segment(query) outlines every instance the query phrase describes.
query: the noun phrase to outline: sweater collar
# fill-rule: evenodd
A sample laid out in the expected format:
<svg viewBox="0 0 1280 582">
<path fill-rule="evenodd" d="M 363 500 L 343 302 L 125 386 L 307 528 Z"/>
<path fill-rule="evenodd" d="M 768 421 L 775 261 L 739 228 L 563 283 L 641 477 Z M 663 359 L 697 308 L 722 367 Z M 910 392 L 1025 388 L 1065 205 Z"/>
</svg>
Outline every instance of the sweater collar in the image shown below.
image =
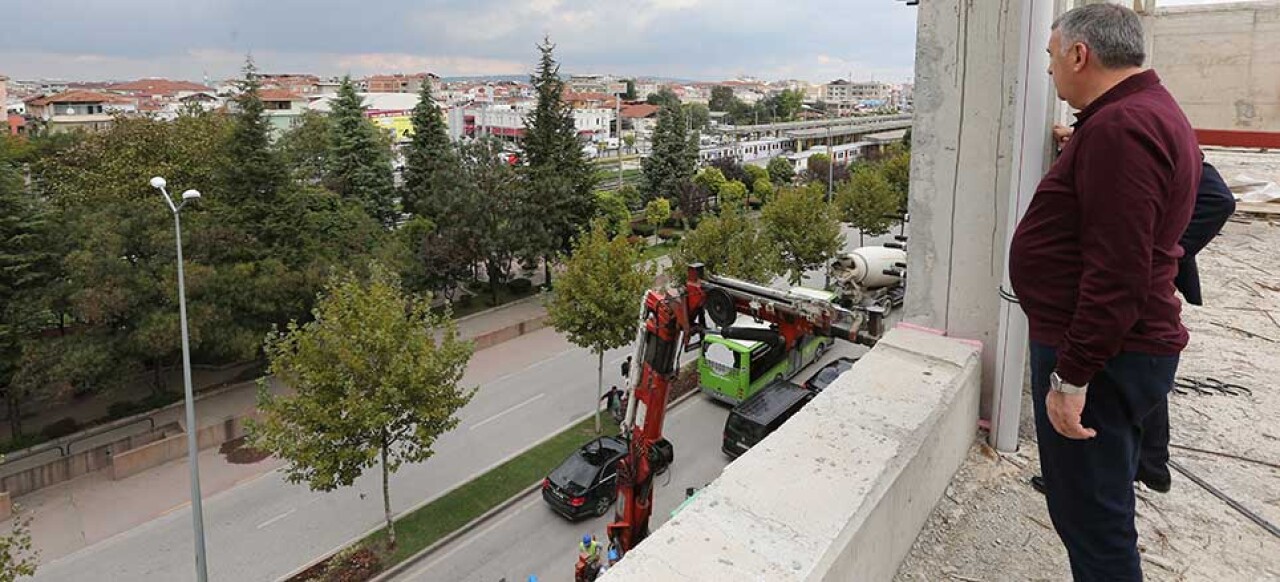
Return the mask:
<svg viewBox="0 0 1280 582">
<path fill-rule="evenodd" d="M 1096 99 L 1075 115 L 1077 121 L 1072 125 L 1077 128 L 1098 111 L 1107 105 L 1118 101 L 1128 96 L 1161 83 L 1160 79 L 1154 70 L 1147 70 L 1130 76 L 1114 86 Z"/>
</svg>

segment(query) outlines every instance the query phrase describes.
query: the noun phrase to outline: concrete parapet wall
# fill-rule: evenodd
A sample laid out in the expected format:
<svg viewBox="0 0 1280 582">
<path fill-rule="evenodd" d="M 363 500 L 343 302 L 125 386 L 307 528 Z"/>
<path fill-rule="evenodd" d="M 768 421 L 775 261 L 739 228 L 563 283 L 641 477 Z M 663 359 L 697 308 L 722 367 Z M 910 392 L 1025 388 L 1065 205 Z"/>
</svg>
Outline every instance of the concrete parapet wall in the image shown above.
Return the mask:
<svg viewBox="0 0 1280 582">
<path fill-rule="evenodd" d="M 13 509 L 12 498 L 8 492 L 0 492 L 0 521 L 8 520 L 13 514 Z"/>
<path fill-rule="evenodd" d="M 115 455 L 110 462 L 111 478 L 116 481 L 171 461 L 184 458 L 187 453 L 187 437 L 184 430 L 179 430 L 177 433 L 157 441 Z M 226 418 L 221 422 L 203 427 L 196 432 L 197 444 L 200 449 L 216 446 L 245 434 L 245 419 L 258 417 L 256 410 L 253 414 Z"/>
<path fill-rule="evenodd" d="M 475 350 L 482 350 L 546 327 L 548 316 L 542 316 L 531 320 L 521 322 L 470 338 Z"/>
<path fill-rule="evenodd" d="M 3 477 L 0 481 L 0 489 L 15 497 L 19 496 L 96 471 L 108 468 L 112 465 L 113 455 L 134 448 L 147 445 L 163 438 L 165 427 L 161 427 L 156 430 L 126 437 L 94 447 L 85 451 L 55 458 L 46 463 L 28 468 Z"/>
<path fill-rule="evenodd" d="M 799 580 L 818 581 L 891 579 L 963 459 L 977 429 L 981 347 L 974 342 L 949 338 L 919 330 L 899 327 L 778 431 L 738 459 L 692 503 L 633 550 L 602 579 L 608 581 Z"/>
</svg>

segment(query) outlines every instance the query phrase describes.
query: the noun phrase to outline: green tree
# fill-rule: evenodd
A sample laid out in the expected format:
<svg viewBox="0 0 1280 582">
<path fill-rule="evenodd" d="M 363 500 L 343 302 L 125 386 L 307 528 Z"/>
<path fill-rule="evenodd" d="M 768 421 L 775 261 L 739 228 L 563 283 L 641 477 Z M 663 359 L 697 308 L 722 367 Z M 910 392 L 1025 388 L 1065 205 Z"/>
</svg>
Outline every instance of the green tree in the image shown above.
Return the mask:
<svg viewBox="0 0 1280 582">
<path fill-rule="evenodd" d="M 895 144 L 889 148 L 888 156 L 879 162 L 879 169 L 895 195 L 899 209 L 906 208 L 910 184 L 910 152 L 909 148 Z"/>
<path fill-rule="evenodd" d="M 33 577 L 37 571 L 38 563 L 38 552 L 33 547 L 30 532 L 31 516 L 19 514 L 12 518 L 11 530 L 8 535 L 0 536 L 0 582 L 13 582 L 24 577 Z"/>
<path fill-rule="evenodd" d="M 684 113 L 688 121 L 689 127 L 694 131 L 702 131 L 710 124 L 710 111 L 706 105 L 699 103 L 688 103 L 683 105 Z"/>
<path fill-rule="evenodd" d="M 742 208 L 747 202 L 747 188 L 742 182 L 735 180 L 726 183 L 719 189 L 719 205 L 721 208 L 730 207 Z"/>
<path fill-rule="evenodd" d="M 787 89 L 782 91 L 776 95 L 769 98 L 769 102 L 767 106 L 772 108 L 771 114 L 784 121 L 788 121 L 793 120 L 800 111 L 803 105 L 804 97 L 804 91 Z"/>
<path fill-rule="evenodd" d="M 711 274 L 727 276 L 767 285 L 780 271 L 779 254 L 774 244 L 740 208 L 731 206 L 723 209 L 719 216 L 709 216 L 700 222 L 697 228 L 686 233 L 673 253 L 669 273 L 672 280 L 683 281 L 686 267 L 692 263 L 703 263 Z"/>
<path fill-rule="evenodd" d="M 366 107 L 349 77 L 344 77 L 336 98 L 332 100 L 329 169 L 326 185 L 344 199 L 359 202 L 370 216 L 386 227 L 390 227 L 398 220 L 389 149 L 375 125 L 365 116 Z"/>
<path fill-rule="evenodd" d="M 709 190 L 691 181 L 685 181 L 678 186 L 677 199 L 683 227 L 687 231 L 699 222 L 703 214 L 707 211 L 710 195 Z"/>
<path fill-rule="evenodd" d="M 835 204 L 841 219 L 857 229 L 861 235 L 879 236 L 888 232 L 894 221 L 891 216 L 899 210 L 898 197 L 883 173 L 870 166 L 864 165 L 856 168 L 849 181 L 841 186 L 836 195 Z"/>
<path fill-rule="evenodd" d="M 668 87 L 663 86 L 657 93 L 648 94 L 646 102 L 651 105 L 655 105 L 661 107 L 680 107 L 681 103 L 679 97 Z"/>
<path fill-rule="evenodd" d="M 733 92 L 732 88 L 727 86 L 715 86 L 711 88 L 711 93 L 708 105 L 711 111 L 724 112 L 730 111 L 734 103 L 738 101 Z"/>
<path fill-rule="evenodd" d="M 697 134 L 687 132 L 683 110 L 677 105 L 665 104 L 660 111 L 657 124 L 654 134 L 652 154 L 642 160 L 642 183 L 641 190 L 647 200 L 662 197 L 675 196 L 679 183 L 693 178 L 697 156 L 698 141 Z"/>
<path fill-rule="evenodd" d="M 296 125 L 282 134 L 274 145 L 284 167 L 288 168 L 294 179 L 305 184 L 316 185 L 321 184 L 328 171 L 330 154 L 329 139 L 331 130 L 328 116 L 317 111 L 307 109 L 299 117 Z"/>
<path fill-rule="evenodd" d="M 628 208 L 639 208 L 642 204 L 643 200 L 638 188 L 631 184 L 623 184 L 617 191 L 618 196 L 625 202 Z"/>
<path fill-rule="evenodd" d="M 263 382 L 258 399 L 263 421 L 250 424 L 249 431 L 253 444 L 286 460 L 285 478 L 294 483 L 305 483 L 314 491 L 328 491 L 350 485 L 375 463 L 381 466 L 384 517 L 391 547 L 397 543 L 389 496 L 389 475 L 405 463 L 419 463 L 431 458 L 436 438 L 458 426 L 457 411 L 468 402 L 476 390 L 459 387 L 473 348 L 459 337 L 456 326 L 447 314 L 432 313 L 425 299 L 405 294 L 393 274 L 375 263 L 366 282 L 349 273 L 332 279 L 314 311 L 314 320 L 305 324 L 291 323 L 285 332 L 270 335 L 266 343 L 270 373 L 294 389 L 294 395 L 273 395 Z"/>
<path fill-rule="evenodd" d="M 774 194 L 774 188 L 772 183 L 766 178 L 759 178 L 753 185 L 752 192 L 755 198 L 759 200 L 761 204 L 769 202 Z"/>
<path fill-rule="evenodd" d="M 636 90 L 636 85 L 634 79 L 628 79 L 625 81 L 626 85 L 626 89 L 624 94 L 623 99 L 627 101 L 633 101 L 637 99 Z"/>
<path fill-rule="evenodd" d="M 655 232 L 671 217 L 671 207 L 667 198 L 655 198 L 646 205 L 645 212 L 645 219 L 647 223 L 654 227 Z"/>
<path fill-rule="evenodd" d="M 616 191 L 602 191 L 597 193 L 598 201 L 597 205 L 599 212 L 598 218 L 604 221 L 607 235 L 612 238 L 621 234 L 625 236 L 629 233 L 629 226 L 631 219 L 631 213 L 622 197 Z"/>
<path fill-rule="evenodd" d="M 47 323 L 44 301 L 45 287 L 57 277 L 55 256 L 50 252 L 51 235 L 50 226 L 40 200 L 28 190 L 18 169 L 8 157 L 11 148 L 6 145 L 0 148 L 0 381 L 8 411 L 12 436 L 16 439 L 22 435 L 22 405 L 38 390 L 47 386 L 21 382 L 23 363 L 35 343 L 27 339 L 43 329 Z M 0 136 L 0 141 L 7 142 L 10 138 Z"/>
<path fill-rule="evenodd" d="M 603 390 L 603 356 L 605 351 L 627 345 L 635 338 L 637 303 L 653 277 L 653 267 L 639 264 L 639 251 L 621 236 L 609 240 L 603 224 L 597 222 L 591 231 L 578 239 L 559 284 L 547 305 L 551 325 L 577 346 L 590 350 L 597 356 L 598 372 L 597 394 L 593 402 L 598 403 Z M 595 432 L 601 432 L 599 406 L 595 406 Z"/>
<path fill-rule="evenodd" d="M 458 156 L 448 136 L 448 130 L 443 115 L 433 97 L 430 83 L 423 83 L 419 95 L 419 100 L 411 114 L 413 137 L 403 150 L 405 160 L 402 203 L 406 211 L 438 222 L 453 212 L 462 182 Z"/>
<path fill-rule="evenodd" d="M 751 187 L 751 190 L 754 194 L 754 184 L 761 180 L 769 180 L 769 175 L 767 170 L 763 167 L 752 164 L 744 164 L 743 166 L 746 177 L 744 183 Z"/>
<path fill-rule="evenodd" d="M 235 83 L 238 92 L 233 101 L 234 105 L 229 139 L 226 143 L 226 156 L 218 158 L 225 161 L 219 169 L 220 185 L 218 197 L 238 209 L 252 222 L 266 214 L 276 202 L 287 175 L 284 167 L 270 146 L 271 130 L 260 96 L 261 82 L 252 58 L 247 56 L 243 68 L 243 78 Z"/>
<path fill-rule="evenodd" d="M 766 170 L 772 182 L 779 185 L 789 185 L 794 178 L 794 169 L 792 163 L 786 157 L 774 157 L 768 164 Z"/>
<path fill-rule="evenodd" d="M 537 210 L 525 214 L 522 228 L 527 235 L 526 258 L 543 257 L 547 284 L 551 285 L 551 263 L 555 255 L 569 251 L 576 236 L 588 227 L 591 219 L 596 215 L 594 189 L 596 182 L 595 172 L 584 152 L 575 128 L 572 111 L 563 98 L 565 84 L 559 76 L 559 65 L 553 54 L 555 46 L 547 38 L 539 45 L 540 61 L 531 82 L 537 95 L 537 105 L 527 118 L 524 145 L 526 164 L 522 169 L 527 196 L 526 207 Z"/>
<path fill-rule="evenodd" d="M 784 190 L 762 209 L 762 220 L 765 231 L 777 248 L 792 285 L 798 285 L 806 271 L 823 265 L 841 248 L 842 236 L 838 219 L 831 207 L 823 201 L 823 193 L 815 189 L 805 188 L 793 188 Z"/>
<path fill-rule="evenodd" d="M 709 166 L 700 171 L 693 179 L 693 183 L 705 189 L 711 194 L 717 195 L 722 187 L 727 181 L 723 173 L 718 168 Z"/>
<path fill-rule="evenodd" d="M 498 287 L 509 278 L 511 265 L 524 245 L 524 234 L 520 227 L 522 216 L 537 211 L 523 206 L 521 184 L 514 168 L 498 157 L 503 147 L 495 139 L 482 139 L 460 146 L 459 153 L 462 161 L 464 182 L 471 193 L 468 212 L 463 215 L 473 223 L 474 250 L 484 262 L 494 303 L 498 302 Z"/>
<path fill-rule="evenodd" d="M 628 151 L 635 151 L 636 137 L 635 133 L 628 133 L 623 136 L 623 141 L 625 146 Z"/>
</svg>

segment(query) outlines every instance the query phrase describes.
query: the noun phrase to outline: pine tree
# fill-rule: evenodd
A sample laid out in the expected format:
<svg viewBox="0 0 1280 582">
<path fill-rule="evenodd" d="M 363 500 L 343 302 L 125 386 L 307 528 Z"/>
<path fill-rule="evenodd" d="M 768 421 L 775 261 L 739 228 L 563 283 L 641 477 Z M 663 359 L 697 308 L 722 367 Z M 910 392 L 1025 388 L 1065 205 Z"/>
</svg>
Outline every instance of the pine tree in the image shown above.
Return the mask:
<svg viewBox="0 0 1280 582">
<path fill-rule="evenodd" d="M 527 164 L 524 169 L 528 207 L 538 210 L 527 214 L 524 231 L 529 238 L 525 254 L 527 258 L 543 257 L 549 286 L 550 284 L 550 263 L 555 254 L 570 252 L 573 239 L 588 227 L 595 212 L 596 199 L 593 192 L 596 179 L 575 129 L 572 111 L 563 98 L 564 84 L 559 75 L 559 65 L 553 57 L 554 46 L 547 38 L 538 46 L 541 56 L 537 71 L 531 81 L 537 93 L 537 106 L 527 118 L 524 148 Z"/>
<path fill-rule="evenodd" d="M 394 187 L 391 170 L 390 153 L 377 133 L 377 129 L 365 116 L 366 108 L 349 77 L 344 77 L 331 111 L 330 164 L 327 185 L 342 198 L 361 203 L 368 214 L 385 226 L 392 226 L 397 218 Z"/>
<path fill-rule="evenodd" d="M 653 151 L 651 156 L 642 160 L 643 181 L 641 190 L 647 200 L 660 197 L 674 197 L 681 183 L 693 179 L 697 154 L 697 134 L 686 131 L 686 120 L 683 110 L 678 103 L 665 103 L 660 111 L 653 141 Z"/>
<path fill-rule="evenodd" d="M 413 109 L 411 120 L 414 132 L 413 138 L 404 151 L 405 161 L 402 203 L 407 212 L 428 218 L 439 224 L 441 218 L 447 215 L 457 189 L 460 185 L 461 175 L 458 157 L 448 136 L 445 120 L 432 95 L 430 82 L 423 82 L 418 103 Z"/>
<path fill-rule="evenodd" d="M 278 232 L 273 226 L 276 222 L 282 188 L 286 185 L 287 175 L 284 167 L 276 153 L 270 147 L 271 131 L 260 95 L 261 86 L 252 57 L 246 57 L 243 78 L 236 83 L 239 93 L 234 99 L 235 106 L 225 161 L 219 169 L 220 187 L 218 193 L 219 203 L 225 202 L 236 216 L 236 223 L 253 239 L 268 247 L 274 244 Z M 237 255 L 260 255 L 266 250 L 247 243 Z"/>
</svg>

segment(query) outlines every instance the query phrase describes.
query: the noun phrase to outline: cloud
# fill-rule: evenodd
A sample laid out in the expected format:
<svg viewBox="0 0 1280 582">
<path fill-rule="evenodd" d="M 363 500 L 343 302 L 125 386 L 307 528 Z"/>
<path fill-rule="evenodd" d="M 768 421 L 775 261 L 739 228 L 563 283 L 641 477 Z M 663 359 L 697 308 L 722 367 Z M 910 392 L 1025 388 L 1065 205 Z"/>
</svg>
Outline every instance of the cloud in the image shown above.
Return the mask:
<svg viewBox="0 0 1280 582">
<path fill-rule="evenodd" d="M 537 60 L 536 43 L 549 34 L 565 72 L 594 72 L 713 79 L 749 74 L 769 77 L 771 70 L 814 81 L 861 72 L 909 76 L 914 57 L 915 9 L 889 0 L 791 0 L 388 0 L 360 3 L 338 0 L 112 0 L 112 11 L 100 10 L 100 0 L 61 0 L 56 11 L 26 1 L 6 8 L 6 20 L 25 23 L 0 35 L 0 60 L 9 76 L 79 78 L 165 76 L 196 79 L 205 71 L 219 77 L 235 74 L 244 53 L 252 51 L 264 70 L 308 71 L 326 75 L 397 69 L 430 71 L 445 75 L 490 74 L 507 71 L 528 72 Z"/>
</svg>

